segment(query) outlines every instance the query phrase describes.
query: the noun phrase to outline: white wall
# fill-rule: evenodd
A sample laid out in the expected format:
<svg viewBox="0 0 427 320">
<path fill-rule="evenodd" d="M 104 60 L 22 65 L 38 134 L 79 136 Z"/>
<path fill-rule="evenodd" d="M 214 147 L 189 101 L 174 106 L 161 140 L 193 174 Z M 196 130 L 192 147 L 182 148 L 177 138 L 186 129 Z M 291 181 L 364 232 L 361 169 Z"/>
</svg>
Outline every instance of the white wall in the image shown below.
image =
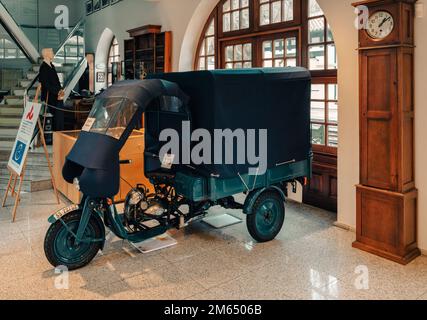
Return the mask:
<svg viewBox="0 0 427 320">
<path fill-rule="evenodd" d="M 359 134 L 358 113 L 359 107 L 358 54 L 357 50 L 358 42 L 358 35 L 354 23 L 356 16 L 351 5 L 354 0 L 318 0 L 326 15 L 333 30 L 338 52 L 339 70 L 338 75 L 340 112 L 339 117 L 340 125 L 338 157 L 338 223 L 354 228 L 356 224 L 356 199 L 355 186 L 359 181 Z M 122 48 L 123 40 L 128 37 L 126 30 L 146 24 L 162 24 L 165 30 L 173 30 L 173 69 L 183 71 L 192 69 L 196 47 L 203 26 L 209 14 L 219 0 L 160 0 L 153 2 L 137 0 L 127 0 L 119 4 L 92 16 L 88 20 L 88 48 L 93 51 L 96 49 L 98 40 L 105 28 L 110 28 L 117 37 Z M 423 123 L 427 117 L 427 109 L 423 106 L 427 98 L 426 82 L 424 78 L 427 73 L 427 40 L 424 35 L 427 30 L 427 18 L 416 19 L 416 58 L 415 67 L 416 91 L 415 95 L 416 107 L 416 181 L 419 191 L 418 224 L 418 242 L 421 249 L 427 250 L 427 211 L 427 170 L 425 166 L 427 162 L 427 152 L 424 148 L 424 138 L 427 134 L 427 127 Z"/>
</svg>

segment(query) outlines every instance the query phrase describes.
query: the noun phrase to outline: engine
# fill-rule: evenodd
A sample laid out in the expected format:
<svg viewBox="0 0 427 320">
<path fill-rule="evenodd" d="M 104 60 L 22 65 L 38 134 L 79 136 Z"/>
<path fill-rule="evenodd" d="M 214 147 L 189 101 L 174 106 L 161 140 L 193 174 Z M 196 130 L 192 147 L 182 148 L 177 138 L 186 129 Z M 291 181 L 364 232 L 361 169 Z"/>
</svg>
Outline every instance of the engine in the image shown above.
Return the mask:
<svg viewBox="0 0 427 320">
<path fill-rule="evenodd" d="M 167 211 L 167 209 L 162 200 L 153 195 L 153 196 L 148 195 L 148 190 L 143 185 L 138 185 L 138 187 L 131 190 L 126 197 L 124 211 L 125 222 L 128 227 L 132 226 L 134 227 L 139 225 L 145 221 L 154 219 L 158 220 L 164 216 Z"/>
</svg>

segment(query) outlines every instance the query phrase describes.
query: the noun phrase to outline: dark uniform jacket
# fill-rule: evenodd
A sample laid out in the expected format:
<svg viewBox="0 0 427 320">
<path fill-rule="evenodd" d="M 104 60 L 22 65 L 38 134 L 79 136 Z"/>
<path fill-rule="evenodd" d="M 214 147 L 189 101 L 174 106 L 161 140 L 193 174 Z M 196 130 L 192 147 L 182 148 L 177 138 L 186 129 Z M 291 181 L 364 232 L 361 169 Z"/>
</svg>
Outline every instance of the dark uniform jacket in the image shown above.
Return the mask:
<svg viewBox="0 0 427 320">
<path fill-rule="evenodd" d="M 58 75 L 55 68 L 52 63 L 50 66 L 45 62 L 43 62 L 40 67 L 39 76 L 39 81 L 42 85 L 41 100 L 48 103 L 49 105 L 56 106 L 58 105 L 58 94 L 62 88 Z"/>
</svg>

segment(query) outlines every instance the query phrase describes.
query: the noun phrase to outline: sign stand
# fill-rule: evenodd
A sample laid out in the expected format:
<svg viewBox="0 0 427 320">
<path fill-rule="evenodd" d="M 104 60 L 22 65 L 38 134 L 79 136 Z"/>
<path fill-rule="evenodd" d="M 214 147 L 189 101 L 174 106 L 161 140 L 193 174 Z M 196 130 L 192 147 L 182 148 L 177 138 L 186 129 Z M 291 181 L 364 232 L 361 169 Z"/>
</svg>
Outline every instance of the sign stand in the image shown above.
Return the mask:
<svg viewBox="0 0 427 320">
<path fill-rule="evenodd" d="M 11 173 L 1 207 L 5 207 L 8 196 L 10 190 L 11 197 L 15 199 L 14 205 L 12 213 L 12 222 L 15 222 L 17 210 L 21 199 L 21 192 L 24 179 L 27 160 L 25 156 L 24 163 L 20 174 L 8 165 L 8 168 Z M 48 166 L 51 178 L 52 185 L 55 193 L 56 199 L 58 204 L 60 204 L 59 195 L 57 190 L 52 167 L 44 135 L 44 131 L 40 119 L 39 114 L 36 114 L 37 120 L 37 125 L 39 129 L 41 140 Z M 39 94 L 40 94 L 41 86 L 38 86 L 36 94 L 33 103 L 37 103 Z M 18 180 L 19 179 L 18 189 L 16 193 L 15 191 Z"/>
</svg>

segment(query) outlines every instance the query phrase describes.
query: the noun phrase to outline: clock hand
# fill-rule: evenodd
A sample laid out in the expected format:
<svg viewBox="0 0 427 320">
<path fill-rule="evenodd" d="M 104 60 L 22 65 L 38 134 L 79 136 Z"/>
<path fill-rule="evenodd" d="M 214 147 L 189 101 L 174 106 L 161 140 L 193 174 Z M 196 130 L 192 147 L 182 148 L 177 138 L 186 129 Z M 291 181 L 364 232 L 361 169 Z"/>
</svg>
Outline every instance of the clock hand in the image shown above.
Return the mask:
<svg viewBox="0 0 427 320">
<path fill-rule="evenodd" d="M 389 18 L 384 18 L 383 20 L 378 27 L 380 28 L 381 27 L 385 24 L 384 23 L 391 19 L 391 17 L 387 17 Z"/>
</svg>

